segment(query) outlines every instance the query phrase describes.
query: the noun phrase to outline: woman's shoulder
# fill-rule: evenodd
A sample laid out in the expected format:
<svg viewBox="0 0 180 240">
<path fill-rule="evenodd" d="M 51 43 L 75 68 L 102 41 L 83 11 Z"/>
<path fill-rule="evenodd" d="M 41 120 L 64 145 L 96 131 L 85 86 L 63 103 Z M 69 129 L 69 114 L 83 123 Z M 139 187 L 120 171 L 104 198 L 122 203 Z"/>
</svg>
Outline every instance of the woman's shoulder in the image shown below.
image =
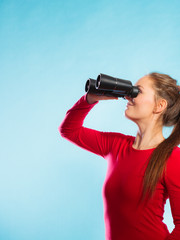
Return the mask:
<svg viewBox="0 0 180 240">
<path fill-rule="evenodd" d="M 180 171 L 180 149 L 177 145 L 173 150 L 172 153 L 167 161 L 167 169 L 171 170 L 170 169 L 174 171 L 175 170 L 176 170 Z"/>
<path fill-rule="evenodd" d="M 172 153 L 167 162 L 166 169 L 166 177 L 165 175 L 166 184 L 169 186 L 179 186 L 180 188 L 180 149 L 179 147 L 175 147 Z"/>
<path fill-rule="evenodd" d="M 175 158 L 176 159 L 177 157 L 180 161 L 180 147 L 176 146 L 176 148 L 175 146 L 170 157 L 170 159 L 174 159 Z"/>
<path fill-rule="evenodd" d="M 134 139 L 135 137 L 131 135 L 127 135 L 123 133 L 119 132 L 114 132 L 108 131 L 110 132 L 103 132 L 109 134 L 109 136 L 115 137 L 119 137 L 127 139 Z"/>
<path fill-rule="evenodd" d="M 104 134 L 107 134 L 109 138 L 110 139 L 114 141 L 115 142 L 122 141 L 120 142 L 124 141 L 122 142 L 129 142 L 127 143 L 132 142 L 134 142 L 135 138 L 134 136 L 128 135 L 122 133 L 116 132 L 107 132 Z"/>
</svg>

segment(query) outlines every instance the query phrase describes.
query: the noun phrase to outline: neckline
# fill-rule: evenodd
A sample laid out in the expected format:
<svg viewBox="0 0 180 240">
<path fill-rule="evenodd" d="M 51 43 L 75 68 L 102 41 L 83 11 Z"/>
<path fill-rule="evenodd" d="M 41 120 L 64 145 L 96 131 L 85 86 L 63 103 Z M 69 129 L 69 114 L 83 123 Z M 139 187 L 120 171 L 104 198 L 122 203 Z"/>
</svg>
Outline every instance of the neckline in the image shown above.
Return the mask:
<svg viewBox="0 0 180 240">
<path fill-rule="evenodd" d="M 147 151 L 152 151 L 156 148 L 142 149 L 135 149 L 133 146 L 133 144 L 135 139 L 134 138 L 130 145 L 131 149 L 134 151 L 140 152 Z"/>
</svg>

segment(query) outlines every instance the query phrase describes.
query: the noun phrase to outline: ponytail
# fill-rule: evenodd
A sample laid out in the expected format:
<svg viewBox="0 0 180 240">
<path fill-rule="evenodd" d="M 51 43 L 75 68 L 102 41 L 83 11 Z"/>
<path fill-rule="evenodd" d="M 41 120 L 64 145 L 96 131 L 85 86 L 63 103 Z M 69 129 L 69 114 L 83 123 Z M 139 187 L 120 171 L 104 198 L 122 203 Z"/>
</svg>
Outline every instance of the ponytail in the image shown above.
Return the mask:
<svg viewBox="0 0 180 240">
<path fill-rule="evenodd" d="M 166 170 L 166 164 L 167 160 L 170 156 L 175 146 L 179 145 L 180 143 L 180 117 L 179 119 L 173 130 L 173 131 L 170 136 L 157 146 L 156 148 L 153 152 L 151 156 L 145 172 L 143 184 L 142 200 L 144 200 L 146 196 L 148 199 L 152 197 L 156 187 L 157 183 L 163 176 L 164 170 Z"/>
<path fill-rule="evenodd" d="M 158 182 L 163 176 L 166 170 L 166 165 L 167 161 L 171 154 L 174 148 L 175 147 L 180 144 L 180 96 L 178 87 L 176 84 L 177 82 L 169 76 L 164 74 L 152 73 L 148 75 L 152 78 L 157 95 L 157 96 L 162 97 L 167 100 L 168 105 L 166 111 L 163 115 L 162 121 L 164 126 L 170 126 L 174 125 L 173 131 L 172 131 L 171 135 L 157 146 L 150 157 L 145 173 L 143 181 L 141 200 L 142 201 L 146 199 L 147 200 L 153 197 L 153 194 L 156 188 Z"/>
</svg>

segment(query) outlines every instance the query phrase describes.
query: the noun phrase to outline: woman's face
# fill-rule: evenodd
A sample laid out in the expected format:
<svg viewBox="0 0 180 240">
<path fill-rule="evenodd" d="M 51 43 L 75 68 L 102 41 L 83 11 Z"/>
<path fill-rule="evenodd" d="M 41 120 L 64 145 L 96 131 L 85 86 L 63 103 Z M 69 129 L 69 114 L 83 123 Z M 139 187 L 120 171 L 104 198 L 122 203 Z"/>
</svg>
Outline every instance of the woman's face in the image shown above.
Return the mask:
<svg viewBox="0 0 180 240">
<path fill-rule="evenodd" d="M 155 107 L 156 106 L 155 99 L 155 92 L 152 86 L 152 80 L 147 76 L 145 76 L 140 79 L 139 79 L 135 85 L 139 87 L 140 91 L 137 97 L 136 98 L 132 98 L 126 97 L 127 101 L 128 99 L 127 107 L 125 111 L 125 116 L 129 119 L 135 122 L 143 121 L 148 123 L 149 121 L 153 119 Z"/>
</svg>

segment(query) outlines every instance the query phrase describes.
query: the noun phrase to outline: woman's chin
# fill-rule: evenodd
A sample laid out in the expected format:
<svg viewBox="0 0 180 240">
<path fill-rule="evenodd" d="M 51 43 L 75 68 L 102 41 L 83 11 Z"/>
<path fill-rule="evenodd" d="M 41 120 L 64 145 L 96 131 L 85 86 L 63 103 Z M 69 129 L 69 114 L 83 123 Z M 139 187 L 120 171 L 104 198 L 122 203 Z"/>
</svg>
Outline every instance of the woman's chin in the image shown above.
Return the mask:
<svg viewBox="0 0 180 240">
<path fill-rule="evenodd" d="M 128 115 L 130 115 L 128 110 L 130 109 L 126 109 L 125 112 L 125 117 L 127 118 L 131 117 Z"/>
<path fill-rule="evenodd" d="M 125 110 L 125 117 L 129 119 L 130 119 L 130 117 L 128 113 L 127 114 Z"/>
<path fill-rule="evenodd" d="M 127 108 L 125 111 L 125 117 L 128 118 L 128 119 L 133 121 L 133 117 L 129 112 Z"/>
</svg>

